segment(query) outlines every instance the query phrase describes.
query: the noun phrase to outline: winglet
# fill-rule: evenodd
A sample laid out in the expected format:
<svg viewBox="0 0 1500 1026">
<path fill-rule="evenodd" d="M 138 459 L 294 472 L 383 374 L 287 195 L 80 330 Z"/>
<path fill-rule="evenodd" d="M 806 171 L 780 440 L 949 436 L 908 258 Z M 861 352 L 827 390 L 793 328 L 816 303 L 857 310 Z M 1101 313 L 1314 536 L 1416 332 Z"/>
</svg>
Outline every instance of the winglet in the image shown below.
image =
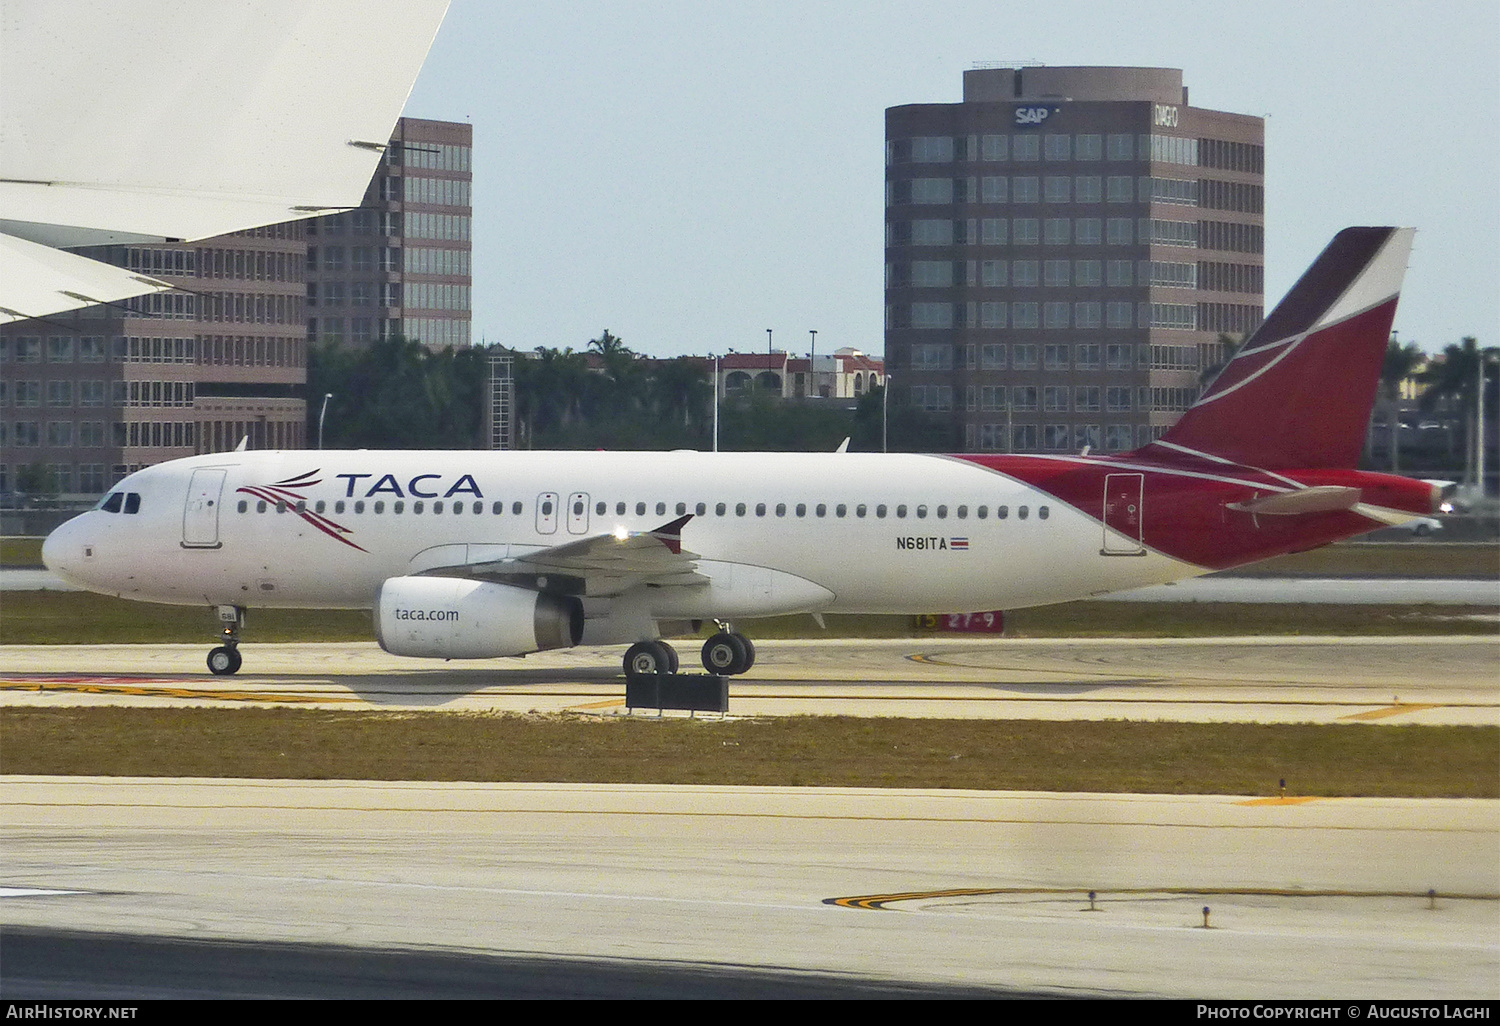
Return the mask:
<svg viewBox="0 0 1500 1026">
<path fill-rule="evenodd" d="M 681 532 L 684 526 L 693 518 L 695 514 L 688 514 L 648 532 L 650 536 L 661 542 L 674 554 L 680 554 L 682 550 L 681 537 Z"/>
</svg>

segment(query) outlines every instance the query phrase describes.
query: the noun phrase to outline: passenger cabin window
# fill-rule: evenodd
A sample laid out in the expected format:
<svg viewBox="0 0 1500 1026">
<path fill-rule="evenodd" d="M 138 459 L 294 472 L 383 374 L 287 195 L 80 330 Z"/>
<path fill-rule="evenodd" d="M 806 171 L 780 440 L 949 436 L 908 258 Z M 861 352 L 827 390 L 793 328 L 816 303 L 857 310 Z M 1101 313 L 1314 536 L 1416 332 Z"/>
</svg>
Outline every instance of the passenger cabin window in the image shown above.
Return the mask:
<svg viewBox="0 0 1500 1026">
<path fill-rule="evenodd" d="M 840 503 L 835 508 L 835 515 L 839 518 L 844 518 L 847 514 L 847 505 Z"/>
<path fill-rule="evenodd" d="M 276 504 L 276 512 L 279 514 L 283 514 L 287 511 L 288 505 L 285 500 L 278 500 Z M 130 511 L 127 505 L 127 512 L 131 512 Z"/>
<path fill-rule="evenodd" d="M 904 519 L 907 515 L 907 506 L 904 504 L 899 504 L 896 508 L 896 517 Z"/>
<path fill-rule="evenodd" d="M 1008 506 L 1004 505 L 999 505 L 996 510 L 996 518 L 1003 520 L 1008 518 L 1009 513 Z"/>
<path fill-rule="evenodd" d="M 637 502 L 635 510 L 637 516 L 644 516 L 646 513 L 646 504 L 643 502 Z"/>
<path fill-rule="evenodd" d="M 745 503 L 741 502 L 736 505 L 735 511 L 737 516 L 742 517 L 746 515 L 747 507 Z"/>
<path fill-rule="evenodd" d="M 758 503 L 755 508 L 756 517 L 764 517 L 767 511 L 767 507 L 765 503 Z"/>
<path fill-rule="evenodd" d="M 665 515 L 667 508 L 665 502 L 658 502 L 656 505 L 656 514 L 659 516 Z"/>
<path fill-rule="evenodd" d="M 936 510 L 937 517 L 940 519 L 946 519 L 947 517 L 948 510 L 946 505 L 939 505 Z"/>
<path fill-rule="evenodd" d="M 986 519 L 988 510 L 987 506 L 983 505 L 977 506 L 976 515 L 978 519 Z"/>
<path fill-rule="evenodd" d="M 1024 520 L 1028 518 L 1028 507 L 1024 505 L 1018 507 L 1017 513 L 1018 519 Z"/>
<path fill-rule="evenodd" d="M 393 501 L 392 510 L 394 514 L 403 514 L 405 507 L 404 501 Z"/>
<path fill-rule="evenodd" d="M 607 504 L 601 501 L 596 503 L 595 514 L 601 516 L 605 515 L 607 511 Z"/>
<path fill-rule="evenodd" d="M 495 515 L 503 515 L 504 509 L 504 503 L 501 501 L 497 501 L 492 504 L 492 513 Z"/>
<path fill-rule="evenodd" d="M 519 501 L 512 502 L 512 515 L 522 515 L 523 503 Z"/>
<path fill-rule="evenodd" d="M 337 500 L 335 503 L 335 514 L 344 514 L 346 507 L 345 500 Z"/>
<path fill-rule="evenodd" d="M 725 516 L 727 507 L 725 503 L 721 502 L 716 504 L 715 509 L 716 516 Z"/>
<path fill-rule="evenodd" d="M 965 505 L 961 505 L 957 507 L 956 514 L 959 519 L 966 519 L 968 515 L 968 507 Z"/>
<path fill-rule="evenodd" d="M 928 511 L 926 505 L 922 504 L 917 506 L 916 511 L 916 516 L 920 519 L 926 519 Z"/>
<path fill-rule="evenodd" d="M 706 515 L 707 508 L 705 503 L 700 502 L 695 505 L 695 512 L 697 516 L 702 516 Z"/>
<path fill-rule="evenodd" d="M 827 512 L 827 506 L 823 503 L 818 503 L 815 510 L 817 516 L 821 518 L 826 516 Z"/>
<path fill-rule="evenodd" d="M 357 500 L 354 504 L 354 512 L 357 514 L 362 514 L 365 509 L 365 502 L 362 500 Z"/>
<path fill-rule="evenodd" d="M 268 505 L 265 500 L 259 500 L 257 503 L 257 513 L 264 513 L 267 511 Z"/>
<path fill-rule="evenodd" d="M 687 508 L 685 503 L 679 502 L 675 506 L 676 514 L 680 516 L 685 514 Z"/>
<path fill-rule="evenodd" d="M 1049 507 L 1045 505 L 1039 507 L 1038 512 L 1039 518 L 1044 520 L 1049 518 L 1050 511 Z"/>
<path fill-rule="evenodd" d="M 623 502 L 617 502 L 615 511 L 617 516 L 622 516 L 626 514 L 626 503 L 622 501 Z"/>
<path fill-rule="evenodd" d="M 807 508 L 804 503 L 798 503 L 796 507 L 795 512 L 797 517 L 805 517 Z"/>
<path fill-rule="evenodd" d="M 876 508 L 876 517 L 883 519 L 887 517 L 887 506 L 884 504 L 878 504 Z"/>
<path fill-rule="evenodd" d="M 785 503 L 778 503 L 775 508 L 775 515 L 778 517 L 785 517 L 787 508 Z"/>
<path fill-rule="evenodd" d="M 239 500 L 237 507 L 238 513 L 246 513 L 248 509 L 248 502 L 245 500 Z"/>
<path fill-rule="evenodd" d="M 373 503 L 372 509 L 374 514 L 383 514 L 385 510 L 385 504 L 383 500 L 378 500 Z M 356 503 L 357 507 L 363 506 L 361 503 Z M 363 510 L 357 509 L 358 512 Z"/>
<path fill-rule="evenodd" d="M 315 505 L 315 512 L 319 514 L 324 514 L 326 507 L 326 502 L 323 500 L 318 500 Z"/>
<path fill-rule="evenodd" d="M 856 516 L 859 518 L 864 518 L 867 514 L 867 506 L 864 504 L 860 504 L 856 506 Z"/>
</svg>

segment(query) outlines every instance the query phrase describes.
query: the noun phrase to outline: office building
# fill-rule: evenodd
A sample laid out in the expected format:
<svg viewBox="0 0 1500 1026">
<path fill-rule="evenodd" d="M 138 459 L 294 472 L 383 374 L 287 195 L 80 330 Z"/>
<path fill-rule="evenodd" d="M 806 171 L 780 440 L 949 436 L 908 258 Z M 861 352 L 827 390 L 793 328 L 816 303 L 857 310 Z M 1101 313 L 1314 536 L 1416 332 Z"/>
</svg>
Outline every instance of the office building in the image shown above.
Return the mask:
<svg viewBox="0 0 1500 1026">
<path fill-rule="evenodd" d="M 403 118 L 397 124 L 382 163 L 359 210 L 312 219 L 307 225 L 307 340 L 363 348 L 376 338 L 399 334 L 436 348 L 471 344 L 472 125 Z"/>
<path fill-rule="evenodd" d="M 964 73 L 963 103 L 890 107 L 886 122 L 886 359 L 893 399 L 955 420 L 955 440 L 972 452 L 1127 451 L 1160 435 L 1197 396 L 1203 374 L 1224 357 L 1221 336 L 1240 337 L 1257 327 L 1263 316 L 1263 119 L 1192 107 L 1177 68 L 981 67 Z"/>
<path fill-rule="evenodd" d="M 306 356 L 303 310 L 305 247 L 302 222 L 289 222 L 184 244 L 87 247 L 76 252 L 178 285 L 182 291 L 153 294 L 114 304 L 90 306 L 48 318 L 12 322 L 0 329 L 0 488 L 73 500 L 96 496 L 128 473 L 165 460 L 234 448 L 243 438 L 251 448 L 297 448 L 304 445 Z"/>
</svg>

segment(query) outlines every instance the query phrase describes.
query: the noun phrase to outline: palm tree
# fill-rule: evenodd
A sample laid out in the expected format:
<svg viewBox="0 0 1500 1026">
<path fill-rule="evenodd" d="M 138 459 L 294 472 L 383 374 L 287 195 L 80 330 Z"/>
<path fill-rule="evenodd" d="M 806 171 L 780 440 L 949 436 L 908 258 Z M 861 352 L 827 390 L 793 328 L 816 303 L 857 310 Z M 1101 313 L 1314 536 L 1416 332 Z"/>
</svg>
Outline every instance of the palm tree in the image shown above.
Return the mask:
<svg viewBox="0 0 1500 1026">
<path fill-rule="evenodd" d="M 1399 469 L 1400 411 L 1401 385 L 1425 359 L 1423 351 L 1415 343 L 1400 344 L 1393 335 L 1388 344 L 1380 377 L 1380 397 L 1385 405 L 1390 434 L 1390 471 L 1395 474 Z"/>
<path fill-rule="evenodd" d="M 1423 410 L 1431 410 L 1444 398 L 1454 398 L 1466 423 L 1465 434 L 1465 481 L 1471 481 L 1473 455 L 1477 450 L 1478 373 L 1481 359 L 1492 360 L 1499 351 L 1494 346 L 1481 350 L 1475 337 L 1467 336 L 1458 344 L 1447 346 L 1442 354 L 1430 362 L 1420 379 L 1427 387 L 1422 396 L 1421 405 Z"/>
</svg>

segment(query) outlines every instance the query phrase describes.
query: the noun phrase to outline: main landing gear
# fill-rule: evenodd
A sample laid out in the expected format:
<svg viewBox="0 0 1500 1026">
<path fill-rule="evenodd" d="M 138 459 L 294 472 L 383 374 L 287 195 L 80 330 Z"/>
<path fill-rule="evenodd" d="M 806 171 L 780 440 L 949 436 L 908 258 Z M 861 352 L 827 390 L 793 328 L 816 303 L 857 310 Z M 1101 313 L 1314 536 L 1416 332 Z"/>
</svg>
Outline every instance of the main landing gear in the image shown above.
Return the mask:
<svg viewBox="0 0 1500 1026">
<path fill-rule="evenodd" d="M 753 667 L 756 658 L 754 645 L 749 638 L 740 633 L 732 631 L 729 624 L 719 621 L 714 621 L 720 630 L 705 642 L 702 649 L 702 664 L 708 673 L 718 676 L 727 676 L 743 674 Z M 679 659 L 675 649 L 663 640 L 638 642 L 628 649 L 624 658 L 624 670 L 628 681 L 638 681 L 657 675 L 679 673 Z"/>
<path fill-rule="evenodd" d="M 241 667 L 242 659 L 237 649 L 240 640 L 239 633 L 245 622 L 245 610 L 240 607 L 220 605 L 217 609 L 222 628 L 221 634 L 224 644 L 211 650 L 207 657 L 207 666 L 211 673 L 218 676 L 235 674 Z"/>
</svg>

